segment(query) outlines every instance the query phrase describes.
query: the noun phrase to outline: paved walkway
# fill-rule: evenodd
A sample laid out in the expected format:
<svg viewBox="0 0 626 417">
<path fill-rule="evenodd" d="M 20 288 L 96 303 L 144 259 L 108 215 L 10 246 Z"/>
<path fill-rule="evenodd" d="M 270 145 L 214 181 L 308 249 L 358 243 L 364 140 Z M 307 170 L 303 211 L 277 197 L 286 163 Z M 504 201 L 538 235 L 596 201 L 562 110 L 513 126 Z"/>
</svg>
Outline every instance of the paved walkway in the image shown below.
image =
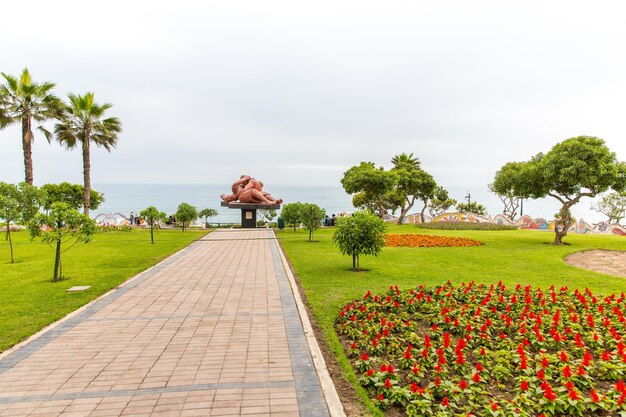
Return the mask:
<svg viewBox="0 0 626 417">
<path fill-rule="evenodd" d="M 329 416 L 327 404 L 315 369 L 291 288 L 281 261 L 279 250 L 271 230 L 234 230 L 214 232 L 104 297 L 27 344 L 0 358 L 0 416 L 247 416 L 306 417 Z"/>
</svg>

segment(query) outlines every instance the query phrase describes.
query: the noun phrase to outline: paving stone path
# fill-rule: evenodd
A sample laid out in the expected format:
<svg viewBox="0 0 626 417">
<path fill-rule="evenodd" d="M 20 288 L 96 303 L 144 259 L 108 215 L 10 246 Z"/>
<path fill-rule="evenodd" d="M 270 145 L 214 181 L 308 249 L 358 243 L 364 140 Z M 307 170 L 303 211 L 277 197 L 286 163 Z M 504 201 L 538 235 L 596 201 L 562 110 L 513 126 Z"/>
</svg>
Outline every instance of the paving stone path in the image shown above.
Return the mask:
<svg viewBox="0 0 626 417">
<path fill-rule="evenodd" d="M 271 416 L 323 417 L 330 414 L 316 371 L 273 232 L 269 230 L 234 230 L 214 232 L 122 286 L 30 342 L 0 358 L 0 416 Z"/>
</svg>

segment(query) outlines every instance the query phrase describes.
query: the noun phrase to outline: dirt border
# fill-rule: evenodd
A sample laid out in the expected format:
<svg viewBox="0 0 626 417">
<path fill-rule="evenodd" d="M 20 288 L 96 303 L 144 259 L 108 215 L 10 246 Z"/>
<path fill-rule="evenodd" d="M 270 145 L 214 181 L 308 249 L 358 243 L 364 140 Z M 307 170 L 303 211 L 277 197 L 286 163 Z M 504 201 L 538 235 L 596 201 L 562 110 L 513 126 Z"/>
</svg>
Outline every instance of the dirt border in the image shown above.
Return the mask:
<svg viewBox="0 0 626 417">
<path fill-rule="evenodd" d="M 322 331 L 309 305 L 307 294 L 293 265 L 286 252 L 281 240 L 277 237 L 276 241 L 285 255 L 286 261 L 293 275 L 314 333 L 323 356 L 329 373 L 334 384 L 347 417 L 360 417 L 367 416 L 366 410 L 351 384 L 344 378 L 344 373 L 326 342 Z"/>
<path fill-rule="evenodd" d="M 585 262 L 591 260 L 595 260 L 597 256 L 599 258 L 606 257 L 606 253 L 615 254 L 621 254 L 626 258 L 626 251 L 626 250 L 617 250 L 601 249 L 590 249 L 571 253 L 565 256 L 563 260 L 568 265 L 577 268 L 612 276 L 626 278 L 626 260 L 624 258 L 624 265 L 618 265 L 622 267 L 617 270 L 608 265 L 600 268 L 592 267 Z M 575 258 L 584 258 L 581 260 L 579 259 L 573 260 Z M 593 251 L 593 255 L 589 253 Z"/>
</svg>

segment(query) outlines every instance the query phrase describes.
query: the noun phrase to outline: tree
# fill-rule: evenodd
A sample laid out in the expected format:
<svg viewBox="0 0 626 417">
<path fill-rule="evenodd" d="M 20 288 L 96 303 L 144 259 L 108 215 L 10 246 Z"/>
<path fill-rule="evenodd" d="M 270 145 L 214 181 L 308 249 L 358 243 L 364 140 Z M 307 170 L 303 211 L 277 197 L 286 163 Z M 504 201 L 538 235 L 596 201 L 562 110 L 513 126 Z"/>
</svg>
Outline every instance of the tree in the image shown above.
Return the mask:
<svg viewBox="0 0 626 417">
<path fill-rule="evenodd" d="M 457 201 L 454 199 L 449 197 L 447 190 L 440 186 L 437 186 L 434 191 L 432 196 L 428 200 L 424 200 L 424 207 L 421 214 L 421 219 L 424 223 L 424 211 L 428 206 L 429 213 L 432 218 L 436 217 L 444 213 L 451 207 L 457 204 Z"/>
<path fill-rule="evenodd" d="M 41 203 L 41 193 L 37 188 L 24 182 L 16 185 L 0 182 L 0 218 L 4 219 L 6 228 L 6 237 L 9 242 L 11 263 L 14 263 L 14 252 L 12 244 L 11 231 L 10 227 L 12 222 L 20 222 L 26 224 L 36 215 Z"/>
<path fill-rule="evenodd" d="M 58 141 L 69 149 L 75 148 L 80 144 L 82 148 L 84 189 L 83 205 L 85 215 L 89 216 L 91 183 L 90 178 L 91 171 L 90 148 L 92 142 L 96 145 L 104 148 L 109 152 L 117 143 L 118 135 L 122 130 L 121 122 L 115 117 L 104 118 L 105 112 L 113 106 L 108 103 L 100 105 L 94 101 L 94 93 L 90 92 L 83 95 L 68 94 L 70 104 L 65 106 L 61 120 L 55 126 L 55 134 Z"/>
<path fill-rule="evenodd" d="M 42 213 L 37 214 L 29 224 L 29 230 L 32 238 L 41 237 L 42 242 L 48 244 L 51 248 L 55 250 L 55 257 L 53 278 L 53 282 L 57 282 L 62 276 L 62 268 L 61 255 L 78 243 L 89 243 L 92 239 L 97 230 L 96 222 L 65 203 L 53 203 L 48 214 Z M 69 244 L 64 250 L 62 246 Z"/>
<path fill-rule="evenodd" d="M 77 210 L 84 206 L 84 186 L 77 184 L 71 184 L 67 182 L 65 182 L 58 184 L 46 184 L 41 187 L 43 195 L 43 208 L 48 211 L 54 202 L 62 202 L 67 204 L 72 208 Z M 90 190 L 90 208 L 97 209 L 105 200 L 104 195 L 94 190 Z"/>
<path fill-rule="evenodd" d="M 345 172 L 341 182 L 345 191 L 350 194 L 354 194 L 353 199 L 353 205 L 358 208 L 362 208 L 371 210 L 381 218 L 390 211 L 394 211 L 398 206 L 398 196 L 394 189 L 398 181 L 398 174 L 393 171 L 385 171 L 383 167 L 378 168 L 371 162 L 361 162 L 360 165 L 352 167 Z"/>
<path fill-rule="evenodd" d="M 309 242 L 312 241 L 315 230 L 322 226 L 322 220 L 325 216 L 325 210 L 321 208 L 315 204 L 309 203 L 302 203 L 300 210 L 301 220 L 304 226 L 309 232 Z"/>
<path fill-rule="evenodd" d="M 53 135 L 41 125 L 47 120 L 59 117 L 62 106 L 61 101 L 51 92 L 56 84 L 50 82 L 34 83 L 26 67 L 19 78 L 1 72 L 5 80 L 4 84 L 0 85 L 0 129 L 4 128 L 15 123 L 21 123 L 22 129 L 22 142 L 25 173 L 25 183 L 33 185 L 32 145 L 34 137 L 32 129 L 33 120 L 39 124 L 38 128 L 45 136 L 49 143 Z"/>
<path fill-rule="evenodd" d="M 196 207 L 184 202 L 179 205 L 175 214 L 176 220 L 181 224 L 183 233 L 185 230 L 187 223 L 190 223 L 198 218 L 198 213 Z"/>
<path fill-rule="evenodd" d="M 204 218 L 205 226 L 208 225 L 208 220 L 209 218 L 217 216 L 219 214 L 217 210 L 209 208 L 206 208 L 201 210 L 198 214 L 199 219 L 200 218 Z"/>
<path fill-rule="evenodd" d="M 302 203 L 298 202 L 290 203 L 283 205 L 281 212 L 281 216 L 284 221 L 288 224 L 292 224 L 295 233 L 297 225 L 301 223 L 301 213 Z"/>
<path fill-rule="evenodd" d="M 168 217 L 166 213 L 159 211 L 155 206 L 149 206 L 149 207 L 140 212 L 140 216 L 145 219 L 145 221 L 149 224 L 150 228 L 151 243 L 154 244 L 154 230 L 157 225 L 159 221 L 165 221 Z"/>
<path fill-rule="evenodd" d="M 404 218 L 418 200 L 426 200 L 432 196 L 437 185 L 432 176 L 420 168 L 420 164 L 418 159 L 413 157 L 413 154 L 408 155 L 403 153 L 392 158 L 394 165 L 392 169 L 397 175 L 397 182 L 393 194 L 396 198 L 396 203 L 400 208 L 400 213 L 396 224 L 402 224 Z M 422 222 L 423 220 L 423 209 L 422 211 Z"/>
<path fill-rule="evenodd" d="M 386 226 L 384 221 L 368 210 L 354 212 L 351 217 L 339 219 L 333 237 L 333 241 L 343 255 L 348 255 L 352 256 L 352 271 L 360 271 L 360 255 L 372 255 L 376 256 L 382 249 L 385 243 L 385 234 Z"/>
<path fill-rule="evenodd" d="M 521 197 L 514 195 L 512 181 L 514 181 L 523 163 L 513 162 L 504 165 L 500 171 L 500 175 L 496 175 L 493 183 L 489 185 L 489 189 L 496 194 L 500 198 L 504 205 L 503 214 L 510 219 L 514 220 L 517 214 L 517 209 L 519 208 Z"/>
<path fill-rule="evenodd" d="M 619 225 L 621 220 L 626 216 L 626 192 L 613 192 L 603 195 L 596 205 L 591 205 L 592 209 L 607 216 L 609 218 L 608 223 L 610 224 Z"/>
<path fill-rule="evenodd" d="M 267 224 L 272 222 L 271 221 L 277 216 L 277 214 L 276 210 L 270 210 L 260 209 L 259 211 L 258 209 L 258 214 L 262 222 Z"/>
<path fill-rule="evenodd" d="M 487 210 L 483 205 L 473 201 L 474 202 L 468 203 L 458 203 L 456 207 L 459 212 L 464 213 L 472 213 L 478 215 L 484 216 L 487 214 Z"/>
<path fill-rule="evenodd" d="M 498 189 L 516 197 L 537 199 L 549 196 L 560 202 L 561 206 L 558 217 L 555 221 L 555 235 L 554 244 L 563 244 L 562 240 L 573 223 L 570 208 L 576 204 L 584 197 L 593 197 L 610 189 L 617 192 L 623 192 L 626 188 L 626 164 L 617 160 L 615 153 L 611 152 L 601 138 L 586 136 L 578 136 L 560 142 L 545 154 L 538 154 L 526 162 L 512 162 L 504 165 L 495 175 L 494 184 L 501 182 L 508 185 Z"/>
</svg>

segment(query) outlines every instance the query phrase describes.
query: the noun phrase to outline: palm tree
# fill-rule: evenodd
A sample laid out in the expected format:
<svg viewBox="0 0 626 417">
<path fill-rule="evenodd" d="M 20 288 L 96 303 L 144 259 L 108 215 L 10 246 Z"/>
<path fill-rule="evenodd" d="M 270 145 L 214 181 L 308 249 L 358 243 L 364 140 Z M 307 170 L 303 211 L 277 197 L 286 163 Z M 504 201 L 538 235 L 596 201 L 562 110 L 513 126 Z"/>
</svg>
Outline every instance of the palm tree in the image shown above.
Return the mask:
<svg viewBox="0 0 626 417">
<path fill-rule="evenodd" d="M 40 125 L 47 120 L 59 117 L 62 104 L 60 100 L 50 92 L 56 84 L 50 82 L 38 83 L 32 82 L 28 69 L 26 67 L 19 78 L 1 72 L 5 80 L 5 84 L 0 85 L 0 129 L 4 128 L 15 123 L 21 122 L 22 128 L 22 138 L 25 172 L 25 182 L 31 185 L 33 184 L 32 144 L 34 137 L 32 130 L 32 119 L 39 123 L 38 129 L 43 132 L 49 143 L 53 135 Z"/>
<path fill-rule="evenodd" d="M 415 157 L 413 153 L 407 154 L 402 152 L 402 154 L 394 156 L 391 161 L 394 165 L 394 168 L 398 169 L 404 166 L 411 169 L 420 169 L 420 163 L 419 158 Z"/>
<path fill-rule="evenodd" d="M 65 106 L 63 118 L 55 126 L 55 134 L 58 141 L 69 149 L 77 147 L 81 142 L 83 154 L 84 192 L 84 212 L 88 217 L 90 206 L 90 146 L 91 142 L 103 147 L 109 152 L 117 143 L 118 135 L 122 129 L 121 122 L 116 117 L 103 118 L 104 114 L 112 105 L 107 103 L 100 105 L 94 102 L 94 92 L 88 92 L 84 96 L 69 94 L 69 104 Z"/>
</svg>

